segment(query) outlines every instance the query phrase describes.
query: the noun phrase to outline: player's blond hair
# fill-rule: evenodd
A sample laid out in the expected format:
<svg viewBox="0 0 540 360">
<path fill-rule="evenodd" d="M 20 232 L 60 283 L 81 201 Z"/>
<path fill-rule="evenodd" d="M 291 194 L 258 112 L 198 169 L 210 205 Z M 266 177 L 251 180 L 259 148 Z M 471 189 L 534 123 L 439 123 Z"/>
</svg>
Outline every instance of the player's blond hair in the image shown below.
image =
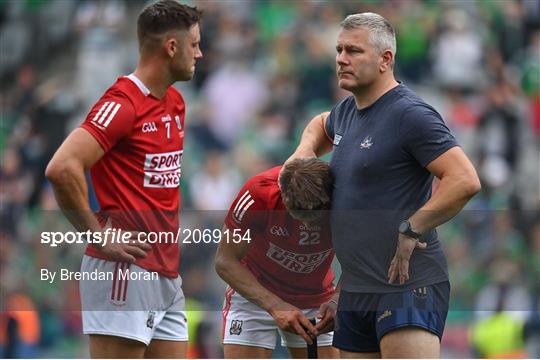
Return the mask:
<svg viewBox="0 0 540 360">
<path fill-rule="evenodd" d="M 333 183 L 333 179 L 328 162 L 314 158 L 303 158 L 301 159 L 296 159 L 284 166 L 280 176 L 280 182 L 281 196 L 284 204 L 291 215 L 301 221 L 310 222 L 317 220 L 323 214 L 323 210 L 328 210 L 330 206 Z"/>
</svg>

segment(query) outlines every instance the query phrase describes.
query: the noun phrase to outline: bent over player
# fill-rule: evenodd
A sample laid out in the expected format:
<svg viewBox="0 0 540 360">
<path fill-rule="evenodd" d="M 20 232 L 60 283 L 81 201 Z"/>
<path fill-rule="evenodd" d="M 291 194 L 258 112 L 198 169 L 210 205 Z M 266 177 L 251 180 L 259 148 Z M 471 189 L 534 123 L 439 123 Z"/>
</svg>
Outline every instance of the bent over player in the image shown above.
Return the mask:
<svg viewBox="0 0 540 360">
<path fill-rule="evenodd" d="M 329 207 L 332 182 L 328 164 L 318 159 L 299 159 L 288 164 L 283 170 L 282 181 L 278 184 L 278 176 L 282 167 L 278 166 L 253 177 L 246 182 L 230 209 L 225 222 L 225 231 L 239 231 L 250 236 L 252 241 L 221 241 L 216 258 L 216 271 L 228 284 L 223 312 L 223 343 L 226 358 L 269 358 L 275 346 L 277 333 L 281 334 L 282 345 L 287 346 L 294 358 L 306 358 L 306 343 L 312 344 L 312 336 L 322 333 L 318 338 L 318 355 L 327 358 L 337 357 L 337 350 L 331 346 L 333 322 L 338 294 L 334 290 L 331 266 L 334 257 L 328 224 L 321 212 Z M 316 317 L 320 320 L 314 327 L 308 319 Z"/>
<path fill-rule="evenodd" d="M 131 243 L 106 243 L 88 246 L 81 267 L 81 273 L 97 271 L 104 274 L 112 274 L 112 281 L 81 281 L 80 288 L 83 313 L 83 332 L 90 335 L 90 352 L 92 357 L 102 358 L 117 357 L 139 358 L 146 357 L 186 357 L 187 325 L 184 311 L 184 299 L 178 274 L 179 262 L 179 248 L 177 243 L 165 243 L 149 244 L 136 241 L 140 235 L 153 231 L 176 232 L 179 226 L 180 180 L 183 151 L 185 104 L 181 94 L 171 86 L 174 82 L 190 80 L 193 76 L 197 59 L 201 58 L 199 24 L 201 13 L 196 9 L 171 0 L 162 0 L 145 8 L 139 16 L 137 26 L 140 60 L 134 73 L 119 78 L 94 105 L 83 124 L 69 135 L 49 163 L 45 174 L 51 182 L 59 205 L 77 231 L 100 233 L 109 226 L 134 236 Z M 100 207 L 99 213 L 95 216 L 89 208 L 87 187 L 84 172 L 91 169 L 91 177 Z M 159 275 L 157 280 L 148 281 L 148 272 Z M 129 273 L 137 273 L 139 280 L 130 280 Z"/>
</svg>

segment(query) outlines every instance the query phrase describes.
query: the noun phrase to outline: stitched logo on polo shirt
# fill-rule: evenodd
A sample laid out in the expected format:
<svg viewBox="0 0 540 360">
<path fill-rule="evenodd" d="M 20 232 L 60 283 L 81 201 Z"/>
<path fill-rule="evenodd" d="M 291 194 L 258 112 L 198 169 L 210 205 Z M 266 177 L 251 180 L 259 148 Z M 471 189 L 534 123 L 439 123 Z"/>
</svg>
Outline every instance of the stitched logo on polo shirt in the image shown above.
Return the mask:
<svg viewBox="0 0 540 360">
<path fill-rule="evenodd" d="M 366 136 L 360 145 L 360 148 L 363 149 L 370 149 L 373 144 L 372 139 L 370 136 Z"/>
</svg>

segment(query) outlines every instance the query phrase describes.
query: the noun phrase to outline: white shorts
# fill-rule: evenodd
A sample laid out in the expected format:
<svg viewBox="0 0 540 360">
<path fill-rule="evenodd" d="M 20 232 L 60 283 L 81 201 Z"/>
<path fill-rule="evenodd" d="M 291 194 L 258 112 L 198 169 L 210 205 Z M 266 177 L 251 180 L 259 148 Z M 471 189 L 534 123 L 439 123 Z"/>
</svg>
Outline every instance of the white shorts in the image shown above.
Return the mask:
<svg viewBox="0 0 540 360">
<path fill-rule="evenodd" d="M 175 341 L 188 341 L 187 321 L 185 313 L 185 300 L 181 287 L 182 281 L 180 277 L 173 279 L 161 276 L 154 272 L 150 272 L 134 264 L 108 261 L 84 255 L 81 267 L 80 291 L 82 308 L 83 333 L 116 336 L 136 340 L 149 345 L 152 339 Z M 85 275 L 97 275 L 89 279 L 84 279 Z"/>
<path fill-rule="evenodd" d="M 304 339 L 299 335 L 284 331 L 278 328 L 274 320 L 268 312 L 249 301 L 228 286 L 223 311 L 223 319 L 222 340 L 223 344 L 231 344 L 253 346 L 274 350 L 278 332 L 281 338 L 281 345 L 290 348 L 305 348 L 307 345 Z M 317 341 L 317 346 L 332 346 L 333 332 L 329 332 L 318 336 Z M 318 308 L 302 310 L 307 318 L 315 318 L 318 312 Z"/>
</svg>

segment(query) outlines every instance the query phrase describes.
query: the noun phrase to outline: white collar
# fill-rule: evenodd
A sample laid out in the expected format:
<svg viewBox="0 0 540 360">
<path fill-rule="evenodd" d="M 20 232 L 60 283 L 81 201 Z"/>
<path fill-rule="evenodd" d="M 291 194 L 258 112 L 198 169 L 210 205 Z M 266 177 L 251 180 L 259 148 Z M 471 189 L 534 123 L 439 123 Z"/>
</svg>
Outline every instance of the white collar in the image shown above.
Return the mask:
<svg viewBox="0 0 540 360">
<path fill-rule="evenodd" d="M 137 76 L 133 73 L 132 73 L 124 77 L 129 79 L 137 85 L 137 86 L 145 96 L 148 96 L 150 93 L 150 91 Z"/>
</svg>

